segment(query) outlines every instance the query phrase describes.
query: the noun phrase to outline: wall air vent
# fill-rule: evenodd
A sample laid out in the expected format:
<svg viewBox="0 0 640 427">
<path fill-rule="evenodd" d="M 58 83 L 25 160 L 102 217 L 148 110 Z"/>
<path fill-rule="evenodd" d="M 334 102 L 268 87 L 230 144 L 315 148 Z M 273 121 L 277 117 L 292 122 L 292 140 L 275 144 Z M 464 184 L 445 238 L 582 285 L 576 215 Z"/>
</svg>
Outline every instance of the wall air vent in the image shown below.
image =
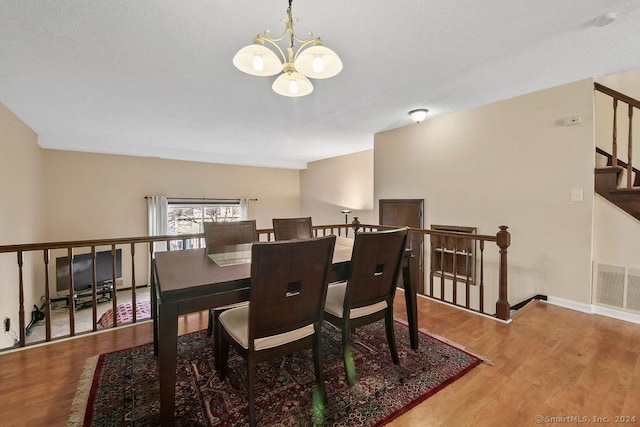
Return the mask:
<svg viewBox="0 0 640 427">
<path fill-rule="evenodd" d="M 636 269 L 629 268 L 627 276 L 627 308 L 640 312 L 640 270 Z"/>
<path fill-rule="evenodd" d="M 625 267 L 618 267 L 609 265 L 599 264 L 598 266 L 596 303 L 622 308 L 624 307 L 624 291 L 625 271 Z"/>
<path fill-rule="evenodd" d="M 603 264 L 597 264 L 596 287 L 594 300 L 597 305 L 603 305 L 635 312 L 640 312 L 640 270 L 628 267 L 615 266 Z"/>
</svg>

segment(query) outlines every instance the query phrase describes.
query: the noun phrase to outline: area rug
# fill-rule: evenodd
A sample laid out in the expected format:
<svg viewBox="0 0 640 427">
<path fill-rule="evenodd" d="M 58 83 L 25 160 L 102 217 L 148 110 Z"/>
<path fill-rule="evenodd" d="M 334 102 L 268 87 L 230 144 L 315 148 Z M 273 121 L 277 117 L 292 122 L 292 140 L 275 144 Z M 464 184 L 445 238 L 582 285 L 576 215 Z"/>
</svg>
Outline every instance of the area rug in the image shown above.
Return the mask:
<svg viewBox="0 0 640 427">
<path fill-rule="evenodd" d="M 380 426 L 389 422 L 462 376 L 481 363 L 480 358 L 424 333 L 419 333 L 419 350 L 410 349 L 408 329 L 405 324 L 396 321 L 395 328 L 400 365 L 393 365 L 386 341 L 384 321 L 357 329 L 353 336 L 351 349 L 356 372 L 356 384 L 350 388 L 346 382 L 342 356 L 340 331 L 330 325 L 323 326 L 323 365 L 328 401 L 324 407 L 314 404 L 315 377 L 310 349 L 257 366 L 256 402 L 258 425 L 295 426 Z M 153 344 L 148 344 L 98 356 L 87 361 L 84 385 L 79 385 L 68 426 L 159 426 L 159 385 L 156 359 L 153 355 Z M 246 388 L 246 366 L 243 359 L 232 350 L 229 357 L 228 376 L 224 382 L 219 381 L 213 365 L 213 341 L 203 330 L 179 337 L 176 391 L 176 426 L 248 426 L 248 411 Z"/>
<path fill-rule="evenodd" d="M 133 322 L 133 311 L 132 304 L 128 302 L 129 303 L 122 303 L 117 305 L 116 315 L 117 325 L 121 325 L 123 324 Z M 136 321 L 146 320 L 151 318 L 150 300 L 136 301 Z M 113 326 L 113 309 L 111 308 L 102 315 L 98 321 L 98 329 L 108 328 Z"/>
</svg>

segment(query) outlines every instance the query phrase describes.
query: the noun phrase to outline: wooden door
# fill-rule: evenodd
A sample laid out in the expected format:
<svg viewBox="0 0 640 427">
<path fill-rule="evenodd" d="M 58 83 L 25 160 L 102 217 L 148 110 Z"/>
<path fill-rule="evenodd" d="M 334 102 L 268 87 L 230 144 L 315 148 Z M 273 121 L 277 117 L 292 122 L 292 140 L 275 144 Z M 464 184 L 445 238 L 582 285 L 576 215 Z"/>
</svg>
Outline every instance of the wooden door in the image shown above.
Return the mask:
<svg viewBox="0 0 640 427">
<path fill-rule="evenodd" d="M 424 199 L 381 199 L 379 202 L 379 222 L 381 225 L 402 226 L 408 226 L 414 228 L 424 228 Z M 410 236 L 409 246 L 413 251 L 415 256 L 418 261 L 418 271 L 417 278 L 418 282 L 416 288 L 419 293 L 424 293 L 424 235 L 411 233 Z"/>
</svg>

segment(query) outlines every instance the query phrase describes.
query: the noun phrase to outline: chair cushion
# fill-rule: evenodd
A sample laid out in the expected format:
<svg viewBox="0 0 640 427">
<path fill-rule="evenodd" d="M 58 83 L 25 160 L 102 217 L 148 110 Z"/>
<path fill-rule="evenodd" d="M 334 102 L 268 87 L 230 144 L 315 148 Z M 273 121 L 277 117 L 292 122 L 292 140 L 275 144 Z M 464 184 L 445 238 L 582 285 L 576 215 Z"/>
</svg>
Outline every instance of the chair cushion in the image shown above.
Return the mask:
<svg viewBox="0 0 640 427">
<path fill-rule="evenodd" d="M 249 305 L 239 307 L 227 310 L 220 314 L 219 320 L 221 324 L 233 339 L 241 345 L 244 349 L 249 349 L 248 330 Z M 301 328 L 281 334 L 256 339 L 254 345 L 255 350 L 262 350 L 279 346 L 287 343 L 292 342 L 313 334 L 315 331 L 313 324 L 310 324 Z"/>
<path fill-rule="evenodd" d="M 345 292 L 346 292 L 347 282 L 343 282 L 339 283 L 333 284 L 328 288 L 324 311 L 337 317 L 343 318 L 343 308 Z M 356 308 L 350 310 L 350 318 L 352 319 L 368 315 L 383 310 L 387 308 L 387 301 L 382 301 L 368 306 Z"/>
<path fill-rule="evenodd" d="M 213 311 L 222 311 L 243 306 L 248 306 L 248 301 L 242 301 L 244 302 L 240 302 L 218 307 L 212 308 Z"/>
</svg>

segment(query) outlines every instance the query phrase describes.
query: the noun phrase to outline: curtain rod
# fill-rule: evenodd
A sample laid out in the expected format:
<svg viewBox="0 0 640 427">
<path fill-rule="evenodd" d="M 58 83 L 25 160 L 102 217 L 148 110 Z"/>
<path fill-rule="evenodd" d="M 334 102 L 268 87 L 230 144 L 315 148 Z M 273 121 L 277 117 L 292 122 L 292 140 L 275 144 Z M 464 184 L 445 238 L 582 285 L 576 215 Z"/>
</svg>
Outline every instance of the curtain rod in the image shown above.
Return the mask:
<svg viewBox="0 0 640 427">
<path fill-rule="evenodd" d="M 167 199 L 176 200 L 190 200 L 211 201 L 232 201 L 239 200 L 242 198 L 209 198 L 201 197 L 199 198 L 195 197 L 191 198 L 179 197 L 167 197 Z M 258 199 L 256 198 L 250 198 L 247 200 L 252 201 L 258 201 Z M 145 199 L 148 199 L 152 196 L 144 196 Z"/>
</svg>

